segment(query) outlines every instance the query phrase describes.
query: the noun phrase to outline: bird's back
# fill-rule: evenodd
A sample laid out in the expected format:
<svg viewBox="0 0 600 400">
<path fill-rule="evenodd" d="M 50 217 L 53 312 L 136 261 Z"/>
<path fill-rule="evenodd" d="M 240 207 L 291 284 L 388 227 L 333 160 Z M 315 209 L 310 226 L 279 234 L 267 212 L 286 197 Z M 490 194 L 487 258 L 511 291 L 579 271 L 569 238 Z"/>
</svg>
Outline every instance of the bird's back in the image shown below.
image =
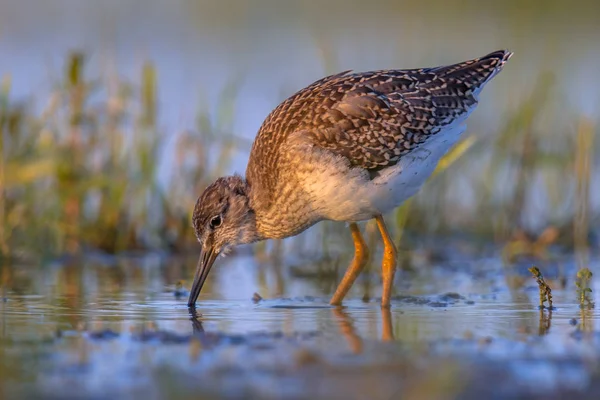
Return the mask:
<svg viewBox="0 0 600 400">
<path fill-rule="evenodd" d="M 512 53 L 503 50 L 494 52 L 480 58 L 446 66 L 405 70 L 383 70 L 358 73 L 344 72 L 326 77 L 295 93 L 271 112 L 262 125 L 253 144 L 246 174 L 249 184 L 260 188 L 263 197 L 261 201 L 265 206 L 272 202 L 278 183 L 281 179 L 282 163 L 290 135 L 299 133 L 315 145 L 347 159 L 350 165 L 375 172 L 397 164 L 402 157 L 414 150 L 448 126 L 467 117 L 477 104 L 479 92 L 488 81 L 499 72 Z"/>
</svg>

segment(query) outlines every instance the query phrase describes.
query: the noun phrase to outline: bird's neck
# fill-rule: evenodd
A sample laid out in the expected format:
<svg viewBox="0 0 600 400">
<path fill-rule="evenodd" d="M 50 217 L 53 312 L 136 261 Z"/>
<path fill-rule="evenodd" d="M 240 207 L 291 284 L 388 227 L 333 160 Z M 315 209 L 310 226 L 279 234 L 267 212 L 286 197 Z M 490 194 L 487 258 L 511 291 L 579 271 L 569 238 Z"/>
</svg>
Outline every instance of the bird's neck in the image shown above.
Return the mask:
<svg viewBox="0 0 600 400">
<path fill-rule="evenodd" d="M 278 187 L 273 192 L 262 189 L 259 185 L 247 180 L 248 190 L 249 205 L 255 216 L 256 231 L 258 236 L 257 240 L 274 239 L 281 239 L 297 235 L 319 221 L 320 219 L 306 212 L 303 207 L 299 207 L 294 212 L 290 212 L 290 205 L 296 203 L 293 198 L 297 193 L 292 190 L 285 190 L 286 186 Z"/>
<path fill-rule="evenodd" d="M 261 189 L 258 183 L 252 182 L 246 179 L 249 203 L 250 208 L 254 214 L 256 227 L 256 241 L 277 238 L 273 234 L 276 224 L 276 219 L 272 211 L 273 199 L 269 196 L 265 196 L 264 190 Z"/>
</svg>

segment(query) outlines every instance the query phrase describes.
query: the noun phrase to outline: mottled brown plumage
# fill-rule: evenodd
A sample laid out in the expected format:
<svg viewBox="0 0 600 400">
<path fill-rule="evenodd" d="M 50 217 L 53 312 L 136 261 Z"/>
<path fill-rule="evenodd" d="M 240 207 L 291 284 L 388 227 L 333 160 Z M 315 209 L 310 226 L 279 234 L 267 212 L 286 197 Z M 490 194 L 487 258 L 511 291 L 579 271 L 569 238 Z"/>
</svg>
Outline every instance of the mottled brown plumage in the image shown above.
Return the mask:
<svg viewBox="0 0 600 400">
<path fill-rule="evenodd" d="M 265 120 L 259 131 L 252 148 L 247 174 L 266 188 L 273 188 L 276 179 L 271 171 L 277 170 L 277 162 L 281 156 L 281 146 L 292 132 L 302 131 L 317 145 L 347 158 L 352 165 L 368 169 L 379 169 L 395 164 L 403 154 L 407 153 L 462 115 L 477 103 L 477 94 L 486 82 L 498 71 L 513 53 L 498 50 L 481 58 L 449 66 L 407 70 L 386 70 L 358 73 L 344 72 L 326 77 L 301 90 L 280 104 Z"/>
<path fill-rule="evenodd" d="M 232 245 L 270 238 L 282 238 L 298 234 L 320 220 L 327 219 L 353 222 L 377 217 L 395 207 L 414 194 L 433 170 L 439 159 L 458 139 L 464 128 L 464 121 L 477 105 L 479 93 L 487 82 L 499 72 L 513 53 L 504 50 L 491 53 L 483 57 L 448 66 L 406 70 L 384 70 L 359 73 L 344 72 L 324 78 L 299 91 L 283 102 L 267 117 L 260 129 L 251 150 L 245 181 L 240 177 L 222 178 L 206 189 L 197 201 L 193 218 L 195 230 L 205 252 L 220 252 Z M 222 218 L 222 226 L 211 227 L 209 221 L 215 216 Z M 194 304 L 197 294 L 193 289 L 189 303 Z M 227 213 L 234 209 L 233 218 Z"/>
</svg>

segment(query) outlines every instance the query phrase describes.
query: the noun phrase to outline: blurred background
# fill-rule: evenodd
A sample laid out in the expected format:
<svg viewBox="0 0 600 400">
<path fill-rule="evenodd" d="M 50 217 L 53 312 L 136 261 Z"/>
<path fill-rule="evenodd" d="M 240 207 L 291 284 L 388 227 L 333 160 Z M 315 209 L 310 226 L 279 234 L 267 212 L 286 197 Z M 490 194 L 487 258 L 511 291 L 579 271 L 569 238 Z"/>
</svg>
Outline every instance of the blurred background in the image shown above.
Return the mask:
<svg viewBox="0 0 600 400">
<path fill-rule="evenodd" d="M 487 87 L 477 111 L 472 116 L 463 142 L 415 199 L 392 215 L 398 227 L 420 234 L 473 233 L 479 238 L 503 241 L 521 231 L 536 235 L 551 227 L 566 244 L 574 244 L 576 223 L 579 236 L 588 238 L 596 227 L 599 198 L 594 172 L 598 165 L 594 149 L 600 103 L 600 81 L 597 74 L 600 57 L 600 7 L 597 2 L 544 0 L 485 2 L 475 0 L 418 2 L 333 0 L 322 2 L 159 0 L 80 1 L 76 0 L 20 1 L 1 0 L 0 17 L 0 248 L 4 257 L 48 257 L 93 249 L 111 253 L 135 249 L 182 249 L 191 247 L 195 239 L 190 227 L 190 215 L 196 196 L 218 174 L 244 172 L 250 145 L 265 116 L 283 99 L 324 75 L 348 69 L 410 68 L 454 63 L 506 47 L 516 53 L 499 78 Z"/>
<path fill-rule="evenodd" d="M 527 352 L 530 336 L 548 336 L 536 341 L 540 365 L 516 364 L 514 376 L 548 389 L 566 375 L 568 382 L 598 382 L 600 363 L 587 363 L 573 374 L 546 370 L 548 357 L 584 354 L 598 360 L 597 346 L 574 348 L 572 333 L 600 327 L 600 316 L 587 296 L 600 302 L 590 275 L 577 274 L 583 267 L 598 271 L 597 240 L 600 207 L 598 141 L 600 114 L 600 2 L 592 0 L 431 0 L 427 1 L 371 0 L 282 1 L 278 0 L 0 0 L 0 395 L 95 394 L 101 399 L 116 394 L 160 396 L 188 384 L 193 395 L 205 384 L 220 394 L 234 382 L 268 392 L 284 369 L 320 362 L 309 353 L 295 352 L 306 343 L 296 334 L 317 331 L 317 353 L 345 365 L 347 350 L 338 336 L 346 336 L 353 352 L 362 352 L 362 339 L 395 338 L 405 344 L 462 338 L 478 357 L 494 337 L 491 353 L 513 361 Z M 199 300 L 200 315 L 189 315 L 185 300 L 199 250 L 191 225 L 191 213 L 198 194 L 218 175 L 244 172 L 253 139 L 267 114 L 287 97 L 321 77 L 344 70 L 402 69 L 452 64 L 505 48 L 515 53 L 501 74 L 486 87 L 462 141 L 447 155 L 419 194 L 386 217 L 400 251 L 393 310 L 381 314 L 378 306 L 381 242 L 374 224 L 362 224 L 372 257 L 347 299 L 345 310 L 330 310 L 325 305 L 352 256 L 352 242 L 344 223 L 321 223 L 295 238 L 237 249 L 237 256 L 218 261 Z M 415 399 L 439 389 L 441 398 L 450 398 L 459 381 L 471 375 L 433 361 L 433 382 L 411 363 L 424 357 L 420 352 L 387 378 L 419 375 Z M 526 268 L 537 264 L 554 290 L 556 311 L 539 310 L 535 282 Z M 386 360 L 390 347 L 379 353 L 366 345 L 368 366 L 331 388 L 352 387 L 365 368 L 384 380 L 377 363 Z M 274 344 L 283 334 L 293 347 L 265 347 L 264 341 Z M 299 377 L 287 389 L 316 387 Z M 452 343 L 446 348 L 463 358 L 468 349 Z M 487 374 L 474 385 L 493 389 Z M 203 332 L 201 352 L 190 332 Z M 369 381 L 355 393 L 383 385 Z M 489 365 L 511 372 L 495 359 Z M 253 339 L 248 332 L 268 332 Z M 512 377 L 503 388 L 514 388 Z"/>
</svg>

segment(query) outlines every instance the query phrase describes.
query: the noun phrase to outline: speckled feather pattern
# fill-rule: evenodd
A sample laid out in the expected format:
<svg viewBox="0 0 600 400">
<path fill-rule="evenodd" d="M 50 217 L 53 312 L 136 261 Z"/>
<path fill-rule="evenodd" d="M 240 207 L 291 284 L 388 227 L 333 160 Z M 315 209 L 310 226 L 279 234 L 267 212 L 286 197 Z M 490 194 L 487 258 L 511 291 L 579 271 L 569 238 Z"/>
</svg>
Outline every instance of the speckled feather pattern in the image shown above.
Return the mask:
<svg viewBox="0 0 600 400">
<path fill-rule="evenodd" d="M 512 54 L 507 51 L 497 51 L 481 58 L 447 66 L 409 70 L 386 70 L 358 73 L 345 72 L 324 78 L 301 90 L 280 104 L 265 120 L 257 135 L 251 151 L 245 178 L 238 175 L 221 177 L 207 187 L 198 198 L 193 211 L 192 224 L 202 250 L 187 306 L 193 307 L 216 258 L 235 246 L 273 238 L 284 238 L 296 235 L 318 222 L 324 220 L 355 222 L 379 217 L 391 211 L 419 191 L 446 152 L 457 143 L 466 128 L 466 120 L 477 104 L 480 91 L 503 67 Z M 396 260 L 394 246 L 389 244 L 389 236 L 382 220 L 377 220 L 384 242 L 382 307 L 389 307 Z M 332 304 L 339 304 L 362 266 L 357 257 L 332 298 Z M 352 230 L 358 256 L 362 246 L 357 246 L 356 229 Z"/>
<path fill-rule="evenodd" d="M 285 218 L 295 219 L 302 214 L 314 214 L 314 205 L 307 202 L 294 182 L 300 168 L 309 174 L 313 167 L 296 163 L 291 149 L 300 143 L 310 143 L 312 149 L 328 152 L 347 163 L 349 169 L 357 169 L 371 175 L 392 167 L 447 127 L 468 116 L 477 104 L 479 92 L 488 81 L 500 71 L 512 53 L 500 50 L 479 58 L 447 66 L 406 70 L 384 70 L 359 73 L 344 72 L 324 78 L 299 91 L 283 102 L 267 117 L 259 131 L 252 148 L 246 174 L 251 190 L 251 202 L 263 220 L 263 229 L 270 230 L 269 237 L 284 237 L 302 230 L 318 221 L 317 215 L 305 221 L 297 221 L 290 226 L 284 223 Z"/>
</svg>

